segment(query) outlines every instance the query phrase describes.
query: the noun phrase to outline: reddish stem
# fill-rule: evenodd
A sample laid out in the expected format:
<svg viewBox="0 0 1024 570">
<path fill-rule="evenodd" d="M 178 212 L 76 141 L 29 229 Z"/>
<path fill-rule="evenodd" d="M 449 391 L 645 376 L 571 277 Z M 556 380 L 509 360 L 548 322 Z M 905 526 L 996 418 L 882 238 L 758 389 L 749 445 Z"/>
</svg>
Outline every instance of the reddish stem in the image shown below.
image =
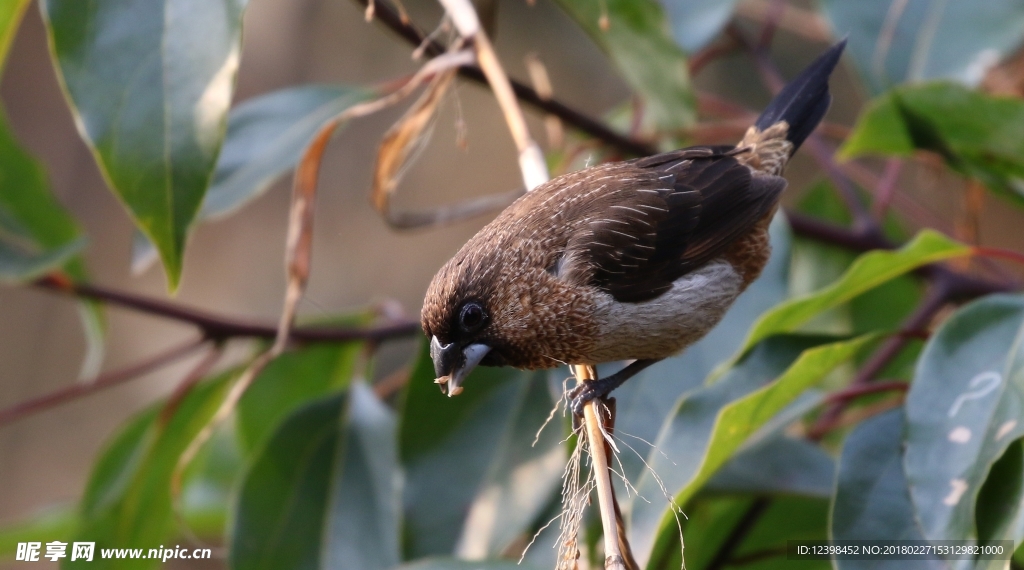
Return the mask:
<svg viewBox="0 0 1024 570">
<path fill-rule="evenodd" d="M 47 394 L 24 401 L 0 411 L 0 426 L 12 423 L 30 415 L 55 407 L 62 404 L 126 382 L 170 364 L 190 354 L 207 342 L 205 338 L 198 338 L 176 346 L 126 368 L 102 374 L 90 382 L 82 382 L 63 387 Z"/>
</svg>

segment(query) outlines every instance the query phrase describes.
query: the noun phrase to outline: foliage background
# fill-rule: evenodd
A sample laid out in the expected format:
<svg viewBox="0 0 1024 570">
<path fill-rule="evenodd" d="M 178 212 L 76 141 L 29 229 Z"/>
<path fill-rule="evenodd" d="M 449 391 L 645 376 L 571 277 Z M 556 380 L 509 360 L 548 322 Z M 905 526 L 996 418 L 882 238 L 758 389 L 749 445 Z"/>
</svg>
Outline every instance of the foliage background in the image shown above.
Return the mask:
<svg viewBox="0 0 1024 570">
<path fill-rule="evenodd" d="M 388 229 L 367 203 L 370 169 L 380 134 L 397 118 L 399 111 L 392 110 L 352 123 L 330 148 L 318 200 L 314 272 L 302 313 L 315 317 L 364 307 L 368 300 L 395 299 L 415 317 L 427 281 L 439 265 L 486 220 L 478 219 L 427 232 L 397 233 Z M 136 278 L 130 275 L 132 225 L 101 180 L 92 158 L 78 136 L 52 72 L 40 18 L 32 6 L 12 48 L 0 91 L 17 138 L 46 164 L 54 192 L 80 222 L 91 240 L 84 257 L 96 282 L 157 296 L 166 294 L 165 278 L 155 266 Z M 415 70 L 406 45 L 362 19 L 361 10 L 351 3 L 332 0 L 256 0 L 247 9 L 245 43 L 235 100 L 300 83 L 335 82 L 357 85 L 386 80 Z M 188 361 L 136 382 L 0 429 L 0 521 L 19 519 L 51 504 L 78 500 L 99 447 L 127 417 L 169 391 L 194 362 Z M 287 183 L 282 183 L 236 216 L 200 227 L 189 244 L 179 302 L 272 321 L 278 313 L 284 282 L 281 268 L 288 199 Z M 398 208 L 419 208 L 519 185 L 515 152 L 493 99 L 479 87 L 464 82 L 459 89 L 459 108 L 446 104 L 434 140 L 404 182 Z M 61 386 L 78 375 L 85 351 L 75 304 L 32 289 L 4 287 L 0 289 L 0 407 Z M 521 61 L 528 51 L 537 51 L 549 67 L 558 97 L 597 117 L 628 96 L 628 90 L 604 56 L 562 12 L 546 1 L 533 8 L 514 1 L 499 3 L 497 47 L 512 76 L 526 77 Z M 104 369 L 115 369 L 188 338 L 188 328 L 112 308 Z M 961 221 L 963 181 L 937 168 L 911 167 L 903 174 L 910 199 L 928 205 L 948 231 Z M 714 63 L 698 77 L 697 87 L 758 109 L 768 98 L 747 58 L 740 54 Z M 1024 250 L 1019 211 L 991 199 L 983 205 L 980 244 Z M 851 124 L 867 95 L 845 70 L 836 79 L 837 102 L 829 120 Z M 788 77 L 812 56 L 805 41 L 782 30 L 773 51 Z M 396 342 L 387 347 L 374 374 L 382 378 L 407 361 L 415 349 L 413 342 Z M 816 167 L 803 155 L 789 172 L 793 183 L 786 201 L 795 203 L 816 177 Z M 407 3 L 415 22 L 435 22 L 441 12 L 431 1 Z M 469 129 L 469 152 L 456 149 L 453 125 L 460 111 Z M 534 115 L 530 126 L 538 135 L 543 129 Z"/>
</svg>

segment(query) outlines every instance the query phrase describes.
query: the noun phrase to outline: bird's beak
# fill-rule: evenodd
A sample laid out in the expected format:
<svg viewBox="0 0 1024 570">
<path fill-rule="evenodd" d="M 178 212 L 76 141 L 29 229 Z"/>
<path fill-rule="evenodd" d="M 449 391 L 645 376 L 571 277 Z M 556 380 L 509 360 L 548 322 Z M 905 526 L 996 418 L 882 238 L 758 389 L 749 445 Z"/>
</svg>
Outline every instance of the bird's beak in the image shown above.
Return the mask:
<svg viewBox="0 0 1024 570">
<path fill-rule="evenodd" d="M 430 354 L 433 361 L 437 378 L 434 382 L 441 386 L 442 392 L 446 392 L 450 396 L 458 395 L 463 390 L 462 385 L 466 377 L 481 361 L 491 349 L 489 346 L 479 343 L 461 347 L 457 343 L 441 344 L 435 335 L 431 339 Z"/>
</svg>

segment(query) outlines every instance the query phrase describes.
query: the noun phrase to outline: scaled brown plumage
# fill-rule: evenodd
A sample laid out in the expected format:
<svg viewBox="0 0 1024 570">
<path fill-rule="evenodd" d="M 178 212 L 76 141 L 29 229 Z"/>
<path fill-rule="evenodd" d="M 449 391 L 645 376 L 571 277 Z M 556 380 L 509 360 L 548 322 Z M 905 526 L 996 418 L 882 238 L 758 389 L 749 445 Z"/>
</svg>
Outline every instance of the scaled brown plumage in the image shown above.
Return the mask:
<svg viewBox="0 0 1024 570">
<path fill-rule="evenodd" d="M 770 251 L 766 229 L 786 183 L 780 176 L 787 161 L 820 120 L 831 101 L 826 82 L 844 46 L 840 44 L 831 49 L 779 94 L 737 146 L 700 146 L 623 162 L 605 164 L 560 176 L 522 196 L 468 242 L 437 274 L 428 289 L 422 313 L 422 326 L 431 339 L 431 352 L 440 384 L 451 394 L 458 393 L 467 373 L 478 364 L 537 369 L 566 364 L 593 364 L 615 360 L 639 360 L 626 370 L 636 370 L 682 350 L 712 329 L 734 300 L 764 268 Z M 626 371 L 599 382 L 586 398 L 602 395 L 633 373 Z"/>
</svg>

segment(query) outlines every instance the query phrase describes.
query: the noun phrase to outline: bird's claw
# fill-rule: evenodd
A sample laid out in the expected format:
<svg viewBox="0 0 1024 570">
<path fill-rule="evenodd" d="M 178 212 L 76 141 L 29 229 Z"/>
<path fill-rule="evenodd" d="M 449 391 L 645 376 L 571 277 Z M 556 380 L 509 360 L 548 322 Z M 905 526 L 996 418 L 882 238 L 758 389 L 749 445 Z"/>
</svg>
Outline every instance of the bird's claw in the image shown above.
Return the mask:
<svg viewBox="0 0 1024 570">
<path fill-rule="evenodd" d="M 575 416 L 583 416 L 585 406 L 591 401 L 605 395 L 596 381 L 588 381 L 581 383 L 572 389 L 567 396 L 569 401 L 570 408 Z"/>
</svg>

